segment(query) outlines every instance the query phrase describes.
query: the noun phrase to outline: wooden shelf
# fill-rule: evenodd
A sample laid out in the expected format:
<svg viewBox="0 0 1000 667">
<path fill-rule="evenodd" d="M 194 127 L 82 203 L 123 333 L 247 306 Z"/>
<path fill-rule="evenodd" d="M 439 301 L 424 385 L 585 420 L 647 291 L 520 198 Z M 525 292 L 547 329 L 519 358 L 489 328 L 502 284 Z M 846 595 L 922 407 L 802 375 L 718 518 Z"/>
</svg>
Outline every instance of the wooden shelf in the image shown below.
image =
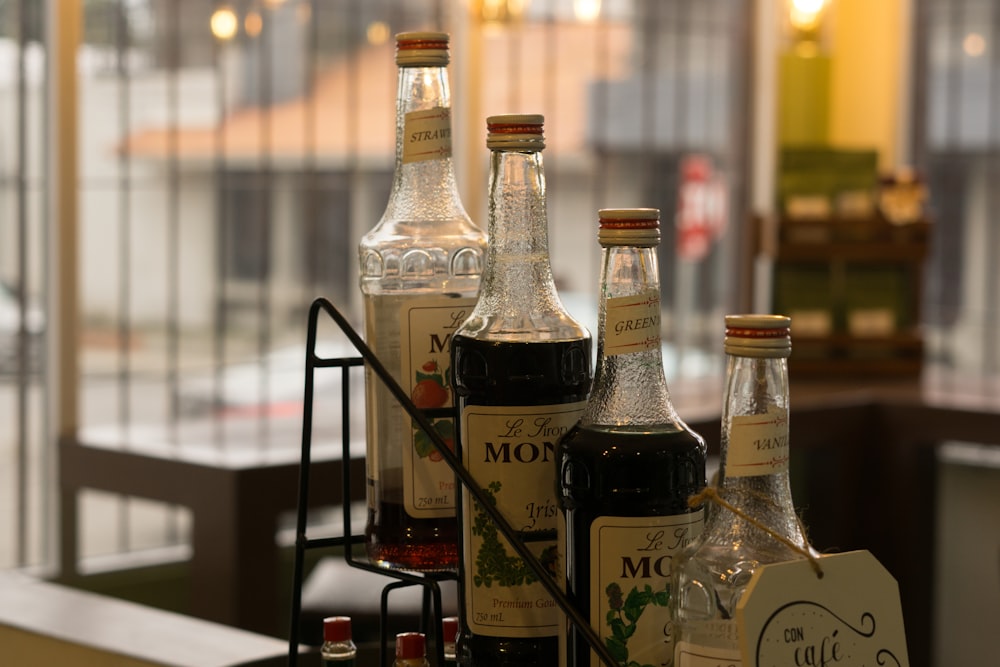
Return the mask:
<svg viewBox="0 0 1000 667">
<path fill-rule="evenodd" d="M 790 371 L 798 375 L 919 375 L 923 359 L 923 340 L 920 330 L 923 265 L 928 253 L 929 221 L 896 226 L 880 218 L 863 219 L 781 220 L 770 226 L 761 223 L 758 231 L 761 251 L 773 261 L 772 301 L 775 312 L 792 315 L 793 354 L 789 363 Z M 796 319 L 803 323 L 798 335 L 795 329 Z M 805 325 L 807 315 L 812 323 Z"/>
</svg>

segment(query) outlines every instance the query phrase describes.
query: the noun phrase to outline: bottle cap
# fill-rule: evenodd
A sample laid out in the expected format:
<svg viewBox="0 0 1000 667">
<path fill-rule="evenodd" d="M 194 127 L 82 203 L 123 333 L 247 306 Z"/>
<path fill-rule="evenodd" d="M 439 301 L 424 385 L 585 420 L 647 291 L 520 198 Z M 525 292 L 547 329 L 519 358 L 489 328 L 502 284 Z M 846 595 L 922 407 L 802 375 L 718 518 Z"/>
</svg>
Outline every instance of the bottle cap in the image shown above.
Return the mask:
<svg viewBox="0 0 1000 667">
<path fill-rule="evenodd" d="M 425 32 L 404 32 L 396 35 L 396 64 L 401 67 L 437 67 L 449 65 L 449 34 L 442 32 Z"/>
<path fill-rule="evenodd" d="M 323 636 L 324 642 L 341 642 L 350 640 L 352 638 L 351 623 L 351 618 L 346 616 L 326 617 L 323 622 Z"/>
<path fill-rule="evenodd" d="M 457 637 L 458 629 L 458 618 L 454 616 L 450 616 L 442 619 L 442 636 L 444 642 L 455 642 Z"/>
<path fill-rule="evenodd" d="M 397 634 L 395 656 L 398 659 L 417 659 L 425 657 L 425 635 L 418 632 L 406 632 Z"/>
<path fill-rule="evenodd" d="M 599 209 L 599 227 L 598 240 L 602 246 L 622 246 L 653 247 L 658 245 L 660 241 L 659 219 L 660 213 L 659 209 L 653 208 L 624 208 L 620 209 Z"/>
<path fill-rule="evenodd" d="M 725 353 L 743 356 L 778 358 L 791 356 L 790 318 L 782 315 L 762 314 L 745 314 L 743 315 L 729 315 L 725 316 L 726 328 L 726 335 L 724 343 Z"/>
<path fill-rule="evenodd" d="M 543 130 L 544 122 L 544 116 L 539 114 L 506 114 L 487 117 L 487 145 L 488 149 L 541 151 L 545 147 Z"/>
</svg>

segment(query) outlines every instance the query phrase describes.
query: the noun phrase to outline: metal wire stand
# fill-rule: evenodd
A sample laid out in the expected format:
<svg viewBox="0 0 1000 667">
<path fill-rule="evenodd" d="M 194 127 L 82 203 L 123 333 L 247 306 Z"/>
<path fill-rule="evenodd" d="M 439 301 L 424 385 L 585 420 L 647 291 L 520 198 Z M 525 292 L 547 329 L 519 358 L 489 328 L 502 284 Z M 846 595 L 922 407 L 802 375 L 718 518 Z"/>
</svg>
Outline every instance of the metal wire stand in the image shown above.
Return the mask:
<svg viewBox="0 0 1000 667">
<path fill-rule="evenodd" d="M 441 592 L 439 582 L 456 578 L 456 574 L 446 573 L 417 574 L 385 569 L 354 558 L 353 547 L 364 538 L 351 533 L 350 498 L 350 392 L 346 390 L 351 368 L 367 364 L 393 396 L 431 440 L 435 448 L 478 504 L 489 516 L 517 553 L 535 573 L 539 581 L 567 616 L 585 636 L 591 646 L 607 667 L 619 667 L 588 622 L 568 599 L 557 582 L 549 575 L 537 558 L 517 536 L 514 530 L 446 444 L 424 414 L 419 410 L 343 315 L 326 298 L 318 298 L 311 305 L 308 316 L 301 450 L 288 661 L 289 667 L 298 665 L 302 588 L 305 551 L 313 549 L 343 547 L 345 560 L 349 566 L 373 572 L 395 580 L 384 587 L 381 595 L 379 664 L 386 667 L 388 597 L 393 590 L 414 585 L 424 586 L 421 627 L 434 646 L 438 665 L 443 664 L 443 643 L 438 640 L 441 627 Z M 342 448 L 343 536 L 309 538 L 306 534 L 308 508 L 314 385 L 314 373 L 321 368 L 340 368 L 342 376 Z M 326 313 L 348 338 L 361 357 L 321 358 L 316 355 L 317 329 L 321 313 Z"/>
</svg>

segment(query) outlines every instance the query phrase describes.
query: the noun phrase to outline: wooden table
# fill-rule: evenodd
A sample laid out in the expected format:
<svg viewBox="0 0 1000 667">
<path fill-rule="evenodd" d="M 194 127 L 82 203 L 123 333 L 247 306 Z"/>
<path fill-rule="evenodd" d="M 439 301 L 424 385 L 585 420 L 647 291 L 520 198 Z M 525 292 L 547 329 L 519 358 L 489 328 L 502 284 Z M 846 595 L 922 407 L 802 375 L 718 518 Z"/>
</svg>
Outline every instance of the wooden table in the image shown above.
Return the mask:
<svg viewBox="0 0 1000 667">
<path fill-rule="evenodd" d="M 261 633 L 281 634 L 277 622 L 288 603 L 278 595 L 279 547 L 275 542 L 279 516 L 297 508 L 299 458 L 294 451 L 278 456 L 257 453 L 234 457 L 213 448 L 143 443 L 123 432 L 87 441 L 64 441 L 59 444 L 60 523 L 62 580 L 72 582 L 78 574 L 78 496 L 85 489 L 94 489 L 184 506 L 192 512 L 191 613 L 198 617 Z M 343 462 L 337 446 L 323 451 L 314 450 L 311 479 L 310 507 L 339 506 L 342 496 L 341 477 Z M 352 500 L 364 500 L 364 474 L 363 443 L 351 449 Z"/>
<path fill-rule="evenodd" d="M 899 584 L 912 666 L 929 665 L 933 651 L 933 608 L 937 445 L 952 439 L 1000 446 L 1000 385 L 950 376 L 925 369 L 922 378 L 889 380 L 838 378 L 832 382 L 792 377 L 791 443 L 793 493 L 815 547 L 828 551 L 870 550 L 896 578 Z M 62 564 L 64 573 L 75 574 L 77 551 L 76 497 L 84 487 L 189 506 L 194 517 L 192 580 L 194 614 L 254 631 L 272 632 L 279 601 L 274 582 L 278 556 L 275 533 L 279 513 L 295 509 L 299 459 L 215 463 L 176 452 L 171 455 L 150 453 L 126 437 L 99 445 L 88 441 L 60 443 L 60 482 L 62 490 Z M 675 380 L 671 384 L 674 403 L 681 417 L 705 437 L 711 453 L 719 453 L 721 391 L 717 383 Z M 331 505 L 331 495 L 340 495 L 340 459 L 317 457 L 314 449 L 310 505 Z M 360 456 L 351 460 L 351 480 L 364 480 L 364 462 Z M 351 494 L 363 499 L 363 483 Z"/>
</svg>

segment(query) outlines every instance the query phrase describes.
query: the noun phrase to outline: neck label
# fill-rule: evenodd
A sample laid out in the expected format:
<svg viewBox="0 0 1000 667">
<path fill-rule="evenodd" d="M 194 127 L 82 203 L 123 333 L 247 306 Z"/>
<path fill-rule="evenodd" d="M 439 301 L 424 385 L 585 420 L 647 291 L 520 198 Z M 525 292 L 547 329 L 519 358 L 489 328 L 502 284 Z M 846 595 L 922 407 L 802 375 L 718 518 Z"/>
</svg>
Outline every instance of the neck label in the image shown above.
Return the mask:
<svg viewBox="0 0 1000 667">
<path fill-rule="evenodd" d="M 658 349 L 660 345 L 660 333 L 661 317 L 659 293 L 656 289 L 625 297 L 612 297 L 605 300 L 606 305 L 604 339 L 604 354 L 607 356 Z"/>
<path fill-rule="evenodd" d="M 788 416 L 786 408 L 772 408 L 765 414 L 736 416 L 732 418 L 725 464 L 725 477 L 744 477 L 766 475 L 787 472 L 789 465 Z"/>
<path fill-rule="evenodd" d="M 435 107 L 406 113 L 404 119 L 402 160 L 404 164 L 428 160 L 449 158 L 452 154 L 450 107 Z"/>
</svg>

